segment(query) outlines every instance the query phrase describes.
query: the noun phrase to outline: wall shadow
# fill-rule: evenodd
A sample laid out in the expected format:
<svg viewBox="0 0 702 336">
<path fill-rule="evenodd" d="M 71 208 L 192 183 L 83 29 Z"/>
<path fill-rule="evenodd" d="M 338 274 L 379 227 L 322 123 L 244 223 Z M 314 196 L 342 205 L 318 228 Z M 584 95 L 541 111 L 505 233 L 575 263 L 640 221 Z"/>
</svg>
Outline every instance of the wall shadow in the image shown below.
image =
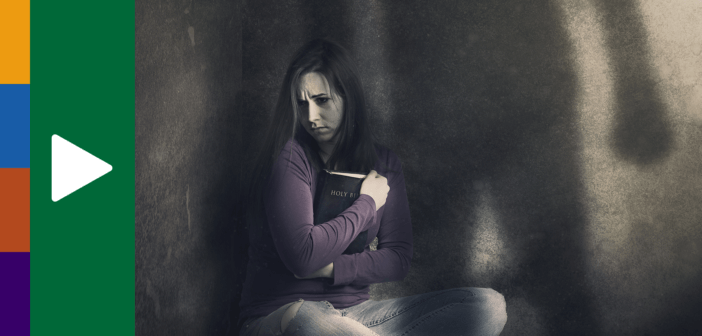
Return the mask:
<svg viewBox="0 0 702 336">
<path fill-rule="evenodd" d="M 411 294 L 462 286 L 491 287 L 503 293 L 507 299 L 509 320 L 502 335 L 598 335 L 597 314 L 585 280 L 586 264 L 584 232 L 586 224 L 578 152 L 579 140 L 575 105 L 577 79 L 571 60 L 570 42 L 556 5 L 544 0 L 528 2 L 510 1 L 497 3 L 485 1 L 462 3 L 439 1 L 430 6 L 417 2 L 398 4 L 386 3 L 386 13 L 394 13 L 388 23 L 393 82 L 395 140 L 391 145 L 403 160 L 413 220 L 415 251 L 411 273 L 395 292 Z M 475 206 L 486 192 L 490 194 L 492 211 L 499 217 L 496 238 L 478 235 Z M 492 253 L 484 257 L 499 256 L 500 262 L 487 266 L 476 261 L 474 244 L 493 238 Z"/>
<path fill-rule="evenodd" d="M 665 158 L 673 146 L 673 136 L 670 124 L 666 117 L 665 106 L 657 86 L 654 73 L 651 67 L 653 61 L 649 52 L 648 37 L 636 0 L 617 1 L 599 0 L 594 2 L 604 20 L 605 41 L 613 72 L 616 117 L 611 143 L 613 149 L 621 159 L 641 165 L 657 162 Z"/>
</svg>

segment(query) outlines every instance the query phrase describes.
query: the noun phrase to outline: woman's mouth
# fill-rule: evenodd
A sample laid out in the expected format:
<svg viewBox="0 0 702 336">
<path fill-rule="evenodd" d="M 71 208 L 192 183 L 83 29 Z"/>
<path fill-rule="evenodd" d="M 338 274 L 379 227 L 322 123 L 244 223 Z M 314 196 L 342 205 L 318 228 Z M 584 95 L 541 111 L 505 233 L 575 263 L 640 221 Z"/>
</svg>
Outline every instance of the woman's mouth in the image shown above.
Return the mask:
<svg viewBox="0 0 702 336">
<path fill-rule="evenodd" d="M 312 129 L 312 133 L 318 137 L 324 137 L 328 136 L 332 132 L 330 128 L 326 127 L 317 127 L 319 128 L 314 128 Z"/>
</svg>

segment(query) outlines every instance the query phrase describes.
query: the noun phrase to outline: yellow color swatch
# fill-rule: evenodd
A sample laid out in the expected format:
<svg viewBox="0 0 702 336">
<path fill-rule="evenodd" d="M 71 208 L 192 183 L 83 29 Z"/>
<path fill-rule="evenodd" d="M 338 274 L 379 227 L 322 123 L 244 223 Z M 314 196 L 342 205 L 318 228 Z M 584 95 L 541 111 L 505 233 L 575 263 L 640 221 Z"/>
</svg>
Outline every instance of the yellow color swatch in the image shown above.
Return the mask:
<svg viewBox="0 0 702 336">
<path fill-rule="evenodd" d="M 0 47 L 0 84 L 30 84 L 30 0 L 9 0 L 2 2 L 2 9 L 0 9 L 0 35 L 2 38 L 2 47 Z"/>
</svg>

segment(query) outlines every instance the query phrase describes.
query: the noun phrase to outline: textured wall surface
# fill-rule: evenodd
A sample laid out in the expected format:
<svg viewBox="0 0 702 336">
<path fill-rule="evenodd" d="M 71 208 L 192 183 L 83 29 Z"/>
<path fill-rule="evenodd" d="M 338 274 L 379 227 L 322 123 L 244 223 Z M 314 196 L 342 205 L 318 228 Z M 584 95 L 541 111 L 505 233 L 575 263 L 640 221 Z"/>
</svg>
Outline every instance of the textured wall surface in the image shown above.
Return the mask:
<svg viewBox="0 0 702 336">
<path fill-rule="evenodd" d="M 236 316 L 246 246 L 236 204 L 241 195 L 239 177 L 249 166 L 270 117 L 288 61 L 298 46 L 315 37 L 327 37 L 342 43 L 356 56 L 378 139 L 396 152 L 403 162 L 412 214 L 415 244 L 412 268 L 405 281 L 372 286 L 374 300 L 463 286 L 491 287 L 506 295 L 509 318 L 502 335 L 692 335 L 702 333 L 702 286 L 702 74 L 702 2 L 694 0 L 666 3 L 644 0 L 574 2 L 565 0 L 503 1 L 339 1 L 333 5 L 323 1 L 212 1 L 208 3 L 137 1 L 137 220 L 137 334 L 224 334 Z"/>
<path fill-rule="evenodd" d="M 138 1 L 136 7 L 136 290 L 136 335 L 224 335 L 229 327 L 230 296 L 236 291 L 237 268 L 232 259 L 234 246 L 230 238 L 233 234 L 241 171 L 241 113 L 237 96 L 241 86 L 241 33 L 238 2 Z"/>
</svg>

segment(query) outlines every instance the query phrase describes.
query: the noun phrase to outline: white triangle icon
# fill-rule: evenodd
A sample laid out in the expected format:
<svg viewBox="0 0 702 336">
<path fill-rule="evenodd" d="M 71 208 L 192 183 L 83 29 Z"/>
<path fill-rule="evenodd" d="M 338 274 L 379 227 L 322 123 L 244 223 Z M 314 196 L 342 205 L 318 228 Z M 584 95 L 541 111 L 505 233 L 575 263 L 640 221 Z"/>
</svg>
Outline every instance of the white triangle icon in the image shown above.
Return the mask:
<svg viewBox="0 0 702 336">
<path fill-rule="evenodd" d="M 57 135 L 52 135 L 52 200 L 56 202 L 111 171 L 112 166 Z"/>
</svg>

